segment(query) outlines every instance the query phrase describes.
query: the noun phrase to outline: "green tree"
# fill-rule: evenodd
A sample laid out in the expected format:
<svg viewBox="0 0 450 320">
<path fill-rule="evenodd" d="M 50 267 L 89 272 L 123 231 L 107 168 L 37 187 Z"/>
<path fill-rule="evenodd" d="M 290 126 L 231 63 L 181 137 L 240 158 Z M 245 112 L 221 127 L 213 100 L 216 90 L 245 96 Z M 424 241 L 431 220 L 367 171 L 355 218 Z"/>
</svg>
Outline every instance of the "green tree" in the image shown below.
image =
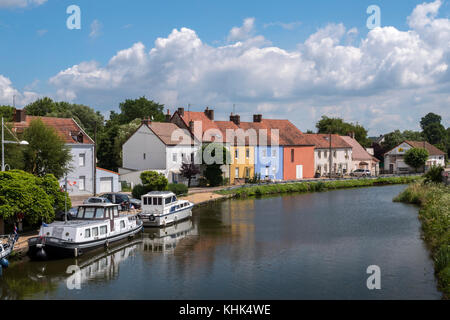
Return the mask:
<svg viewBox="0 0 450 320">
<path fill-rule="evenodd" d="M 330 118 L 326 116 L 322 116 L 321 120 L 316 123 L 316 128 L 318 129 L 318 133 L 330 133 L 342 135 L 347 135 L 354 134 L 357 141 L 364 147 L 370 146 L 370 141 L 367 136 L 367 130 L 362 126 L 358 124 L 348 123 L 343 120 L 344 119 L 338 118 Z"/>
<path fill-rule="evenodd" d="M 23 214 L 25 218 L 31 225 L 40 221 L 51 222 L 54 218 L 56 208 L 61 208 L 61 198 L 63 207 L 64 198 L 67 194 L 60 191 L 58 182 L 54 176 L 50 175 L 42 177 L 38 177 L 20 170 L 9 170 L 11 171 L 0 172 L 0 217 L 12 223 L 16 220 L 19 214 Z M 70 207 L 70 199 L 67 206 Z"/>
<path fill-rule="evenodd" d="M 201 149 L 199 151 L 198 159 L 202 159 L 203 171 L 203 175 L 206 179 L 210 187 L 221 185 L 223 182 L 223 173 L 221 167 L 223 165 L 228 165 L 231 163 L 231 159 L 229 151 L 221 144 L 215 143 L 208 144 L 203 144 Z"/>
<path fill-rule="evenodd" d="M 45 126 L 43 122 L 39 119 L 33 119 L 30 124 L 29 127 L 25 129 L 23 136 L 24 140 L 28 141 L 29 145 L 25 146 L 23 151 L 24 157 L 24 167 L 26 171 L 39 176 L 42 176 L 46 174 L 52 174 L 59 179 L 70 170 L 69 163 L 72 157 L 69 149 L 54 128 Z"/>
<path fill-rule="evenodd" d="M 423 131 L 429 125 L 437 123 L 437 124 L 441 124 L 442 117 L 441 116 L 430 112 L 428 114 L 421 118 L 420 125 Z"/>
<path fill-rule="evenodd" d="M 445 145 L 446 140 L 447 136 L 446 131 L 443 125 L 439 123 L 432 123 L 428 125 L 423 129 L 423 134 L 427 141 L 432 144 L 435 145 L 439 144 L 441 145 Z"/>
<path fill-rule="evenodd" d="M 167 189 L 168 181 L 166 177 L 162 174 L 155 171 L 145 171 L 140 174 L 140 177 L 143 185 L 147 188 L 148 191 L 160 191 L 165 190 Z"/>
<path fill-rule="evenodd" d="M 405 163 L 416 170 L 417 173 L 418 168 L 424 167 L 425 164 L 429 156 L 429 154 L 427 150 L 423 148 L 411 148 L 405 152 L 404 159 Z"/>
<path fill-rule="evenodd" d="M 13 120 L 14 111 L 14 107 L 6 105 L 2 105 L 1 107 L 0 105 L 0 118 L 2 117 L 4 118 L 4 122 L 9 122 Z"/>
<path fill-rule="evenodd" d="M 128 123 L 138 118 L 139 119 L 150 117 L 153 121 L 160 122 L 164 121 L 164 116 L 163 111 L 164 105 L 160 104 L 148 99 L 144 96 L 137 99 L 132 100 L 128 99 L 121 103 L 120 103 L 119 107 L 121 111 L 119 118 L 120 124 Z"/>
<path fill-rule="evenodd" d="M 56 105 L 54 101 L 50 98 L 46 97 L 39 99 L 25 106 L 26 113 L 27 115 L 36 116 L 45 116 L 50 113 L 56 111 Z"/>
<path fill-rule="evenodd" d="M 120 125 L 110 120 L 107 124 L 99 134 L 97 140 L 97 152 L 98 166 L 109 170 L 116 171 L 122 165 L 120 156 L 121 150 L 117 143 L 117 138 L 119 134 L 120 129 Z"/>
<path fill-rule="evenodd" d="M 389 133 L 385 135 L 384 136 L 384 140 L 381 144 L 385 152 L 391 150 L 398 145 L 404 141 L 405 139 L 403 135 L 400 131 L 401 130 L 396 130 L 394 131 Z"/>
<path fill-rule="evenodd" d="M 182 167 L 181 165 L 180 173 L 184 178 L 188 179 L 188 187 L 190 187 L 192 178 L 199 174 L 200 172 L 199 168 L 193 163 L 187 163 L 183 162 Z"/>
</svg>

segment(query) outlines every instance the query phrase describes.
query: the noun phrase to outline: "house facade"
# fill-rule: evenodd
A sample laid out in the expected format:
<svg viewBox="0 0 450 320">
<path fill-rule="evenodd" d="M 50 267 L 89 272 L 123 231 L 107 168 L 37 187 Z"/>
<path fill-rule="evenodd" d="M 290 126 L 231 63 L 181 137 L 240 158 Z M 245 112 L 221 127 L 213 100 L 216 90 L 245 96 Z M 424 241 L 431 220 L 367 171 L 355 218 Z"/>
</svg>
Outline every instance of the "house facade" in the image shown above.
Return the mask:
<svg viewBox="0 0 450 320">
<path fill-rule="evenodd" d="M 352 147 L 352 166 L 349 172 L 359 169 L 364 169 L 370 171 L 372 175 L 377 175 L 379 172 L 379 159 L 375 158 L 373 148 L 371 148 L 368 150 L 362 147 L 354 137 L 348 136 L 341 136 L 342 139 Z M 368 152 L 372 152 L 372 154 Z"/>
<path fill-rule="evenodd" d="M 421 141 L 405 141 L 389 151 L 384 154 L 384 167 L 388 172 L 396 174 L 405 173 L 411 173 L 416 171 L 404 162 L 404 158 L 405 154 L 409 149 L 414 148 L 424 148 L 429 152 L 429 157 L 426 162 L 424 170 L 426 170 L 433 166 L 441 166 L 445 167 L 445 153 L 439 149 L 432 145 L 427 142 Z"/>
<path fill-rule="evenodd" d="M 70 149 L 72 159 L 69 165 L 71 169 L 67 176 L 60 179 L 59 182 L 61 187 L 64 187 L 67 178 L 67 190 L 70 195 L 94 194 L 94 170 L 96 170 L 94 156 L 94 142 L 84 130 L 78 125 L 74 119 L 70 118 L 43 117 L 31 116 L 26 115 L 25 110 L 15 110 L 14 121 L 12 128 L 13 132 L 20 134 L 28 127 L 33 120 L 40 119 L 46 126 L 54 128 L 57 133 Z"/>
<path fill-rule="evenodd" d="M 314 144 L 314 152 L 315 172 L 323 176 L 330 174 L 343 174 L 341 175 L 349 174 L 352 168 L 352 147 L 337 134 L 306 134 L 307 139 Z"/>
<path fill-rule="evenodd" d="M 195 160 L 200 145 L 196 141 L 186 129 L 182 129 L 173 123 L 168 123 L 152 122 L 148 120 L 143 120 L 142 124 L 122 146 L 123 160 L 123 164 L 120 172 L 124 172 L 124 178 L 131 172 L 151 170 L 162 172 L 171 183 L 187 183 L 187 179 L 183 178 L 179 172 L 183 163 L 189 163 Z M 190 182 L 195 185 L 198 177 L 196 177 Z M 120 178 L 124 181 L 131 182 L 126 180 Z"/>
</svg>

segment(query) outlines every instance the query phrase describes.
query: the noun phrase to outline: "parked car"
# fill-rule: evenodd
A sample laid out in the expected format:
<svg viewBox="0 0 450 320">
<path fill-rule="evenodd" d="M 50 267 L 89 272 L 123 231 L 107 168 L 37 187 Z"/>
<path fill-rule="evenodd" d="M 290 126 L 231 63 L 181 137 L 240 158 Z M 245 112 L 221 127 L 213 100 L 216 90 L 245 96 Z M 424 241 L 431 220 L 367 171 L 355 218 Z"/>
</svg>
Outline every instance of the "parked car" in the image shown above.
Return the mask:
<svg viewBox="0 0 450 320">
<path fill-rule="evenodd" d="M 111 202 L 115 204 L 119 204 L 121 206 L 121 210 L 128 210 L 131 208 L 131 204 L 135 209 L 140 209 L 141 205 L 141 201 L 136 199 L 130 198 L 127 194 L 117 193 L 107 193 L 100 196 L 100 197 L 108 199 Z"/>
<path fill-rule="evenodd" d="M 78 211 L 78 207 L 73 207 L 69 209 L 67 213 L 67 220 L 70 220 L 75 219 Z M 63 211 L 57 211 L 55 215 L 55 220 L 65 221 L 65 212 Z"/>
<path fill-rule="evenodd" d="M 108 199 L 103 197 L 90 197 L 82 202 L 84 203 L 82 204 L 97 203 L 110 203 L 112 202 Z"/>
<path fill-rule="evenodd" d="M 359 177 L 364 177 L 371 176 L 371 174 L 370 170 L 364 169 L 358 169 L 354 170 L 350 175 L 352 176 Z"/>
</svg>

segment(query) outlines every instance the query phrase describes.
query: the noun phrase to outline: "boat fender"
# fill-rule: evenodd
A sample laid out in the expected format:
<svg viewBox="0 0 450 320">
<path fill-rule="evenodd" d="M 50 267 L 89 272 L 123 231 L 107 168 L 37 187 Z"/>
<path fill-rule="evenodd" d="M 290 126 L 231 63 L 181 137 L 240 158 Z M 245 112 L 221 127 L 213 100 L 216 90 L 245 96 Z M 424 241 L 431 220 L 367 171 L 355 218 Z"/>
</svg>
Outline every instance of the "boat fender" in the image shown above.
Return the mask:
<svg viewBox="0 0 450 320">
<path fill-rule="evenodd" d="M 1 268 L 8 268 L 9 264 L 9 262 L 6 258 L 2 258 L 1 260 L 0 258 L 0 264 Z"/>
<path fill-rule="evenodd" d="M 155 217 L 153 214 L 149 216 L 149 220 L 151 221 L 155 221 Z"/>
<path fill-rule="evenodd" d="M 105 244 L 105 248 L 108 248 L 109 246 L 109 240 L 106 240 Z"/>
<path fill-rule="evenodd" d="M 39 251 L 38 249 L 37 253 L 36 251 L 36 256 L 38 259 L 45 260 L 47 257 L 47 255 L 44 249 L 43 248 L 42 246 Z"/>
</svg>

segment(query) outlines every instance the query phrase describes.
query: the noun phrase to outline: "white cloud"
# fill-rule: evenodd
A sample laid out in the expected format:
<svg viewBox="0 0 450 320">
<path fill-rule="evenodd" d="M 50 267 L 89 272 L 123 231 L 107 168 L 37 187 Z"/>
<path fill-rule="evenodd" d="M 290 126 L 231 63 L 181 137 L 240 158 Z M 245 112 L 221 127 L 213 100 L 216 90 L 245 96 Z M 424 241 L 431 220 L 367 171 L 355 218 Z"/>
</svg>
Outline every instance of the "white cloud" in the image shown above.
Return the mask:
<svg viewBox="0 0 450 320">
<path fill-rule="evenodd" d="M 251 114 L 257 110 L 264 112 L 263 116 L 290 119 L 303 130 L 311 129 L 322 114 L 337 115 L 351 121 L 358 121 L 370 129 L 371 135 L 394 129 L 415 128 L 421 117 L 431 111 L 441 114 L 446 127 L 450 119 L 448 104 L 450 76 L 449 19 L 437 19 L 439 1 L 417 6 L 408 19 L 410 29 L 404 32 L 390 26 L 372 29 L 356 46 L 345 41 L 356 34 L 356 29 L 348 29 L 342 24 L 330 24 L 318 30 L 294 50 L 288 51 L 272 45 L 263 37 L 254 34 L 254 18 L 245 19 L 242 27 L 231 29 L 229 36 L 230 44 L 218 47 L 205 44 L 193 30 L 187 28 L 175 29 L 165 38 L 157 38 L 152 49 L 147 49 L 143 43 L 139 42 L 113 56 L 105 66 L 93 61 L 82 62 L 58 73 L 50 79 L 50 84 L 55 87 L 56 95 L 62 99 L 75 100 L 92 105 L 115 107 L 122 100 L 143 95 L 165 104 L 172 108 L 189 104 L 199 109 L 207 105 L 214 106 L 218 118 L 224 119 L 232 109 L 232 105 L 236 102 L 242 120 L 251 118 Z"/>
<path fill-rule="evenodd" d="M 37 99 L 39 96 L 37 93 L 29 91 L 20 92 L 12 86 L 10 79 L 0 74 L 0 105 L 13 105 L 14 98 L 16 105 L 21 106 L 25 105 Z"/>
<path fill-rule="evenodd" d="M 237 41 L 246 40 L 251 37 L 253 33 L 255 28 L 254 26 L 255 18 L 246 18 L 243 23 L 244 24 L 240 27 L 233 27 L 230 32 L 228 36 L 228 41 L 232 42 Z"/>
<path fill-rule="evenodd" d="M 301 25 L 301 22 L 299 21 L 296 21 L 288 23 L 278 22 L 272 22 L 264 24 L 264 28 L 267 28 L 277 26 L 282 28 L 286 30 L 293 30 Z"/>
<path fill-rule="evenodd" d="M 102 25 L 96 18 L 90 25 L 91 31 L 89 35 L 89 37 L 94 38 L 98 37 L 101 33 Z"/>
<path fill-rule="evenodd" d="M 39 6 L 48 1 L 46 0 L 0 0 L 0 8 L 14 8 L 19 7 L 17 8 L 22 8 L 30 6 Z"/>
</svg>

